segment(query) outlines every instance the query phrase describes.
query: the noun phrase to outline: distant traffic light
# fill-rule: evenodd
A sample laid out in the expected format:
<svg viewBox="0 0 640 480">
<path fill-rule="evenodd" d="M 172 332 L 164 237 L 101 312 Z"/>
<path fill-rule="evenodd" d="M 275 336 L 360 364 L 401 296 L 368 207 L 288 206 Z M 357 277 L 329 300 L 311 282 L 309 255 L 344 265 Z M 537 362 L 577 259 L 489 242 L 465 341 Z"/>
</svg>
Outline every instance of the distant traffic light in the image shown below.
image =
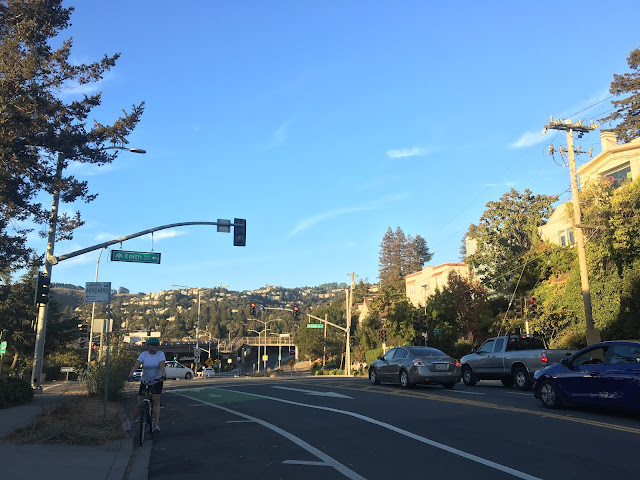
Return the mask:
<svg viewBox="0 0 640 480">
<path fill-rule="evenodd" d="M 48 303 L 49 299 L 50 287 L 50 277 L 45 275 L 41 271 L 38 276 L 37 281 L 35 299 L 35 304 L 44 304 Z"/>
<path fill-rule="evenodd" d="M 535 297 L 529 297 L 527 303 L 527 309 L 530 316 L 535 316 L 537 312 L 535 311 L 537 310 L 536 299 Z"/>
<path fill-rule="evenodd" d="M 255 302 L 252 302 L 250 305 L 250 315 L 251 315 L 255 316 L 257 311 L 257 306 Z"/>
<path fill-rule="evenodd" d="M 386 339 L 386 329 L 380 329 L 379 332 L 379 337 L 381 341 L 385 341 Z"/>
<path fill-rule="evenodd" d="M 246 219 L 242 219 L 234 218 L 234 232 L 233 236 L 234 240 L 233 246 L 246 246 Z"/>
<path fill-rule="evenodd" d="M 519 298 L 514 299 L 514 311 L 516 318 L 522 318 L 523 316 L 523 305 L 522 298 L 518 297 Z"/>
<path fill-rule="evenodd" d="M 293 311 L 294 318 L 298 318 L 299 316 L 299 308 L 296 304 L 295 306 L 294 304 Z"/>
</svg>

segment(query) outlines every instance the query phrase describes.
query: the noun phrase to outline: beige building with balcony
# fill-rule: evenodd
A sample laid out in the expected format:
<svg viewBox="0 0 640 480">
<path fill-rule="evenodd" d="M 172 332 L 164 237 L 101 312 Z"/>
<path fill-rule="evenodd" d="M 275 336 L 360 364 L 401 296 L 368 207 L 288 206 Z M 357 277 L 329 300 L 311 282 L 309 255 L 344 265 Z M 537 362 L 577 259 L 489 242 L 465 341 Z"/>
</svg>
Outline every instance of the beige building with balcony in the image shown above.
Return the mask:
<svg viewBox="0 0 640 480">
<path fill-rule="evenodd" d="M 580 186 L 585 186 L 589 181 L 607 179 L 617 186 L 626 181 L 635 181 L 640 175 L 640 138 L 619 146 L 614 132 L 601 132 L 601 138 L 602 152 L 589 162 L 576 169 Z M 554 212 L 546 224 L 538 228 L 538 233 L 542 240 L 562 246 L 572 245 L 574 241 L 573 236 L 573 224 L 570 212 L 567 208 L 567 203 L 562 203 Z"/>
<path fill-rule="evenodd" d="M 416 307 L 426 305 L 426 299 L 434 294 L 437 289 L 442 289 L 447 284 L 450 271 L 455 271 L 463 278 L 470 278 L 471 274 L 469 265 L 462 263 L 445 263 L 434 267 L 430 266 L 425 266 L 422 271 L 411 274 L 405 278 L 406 286 L 406 293 L 408 300 Z"/>
</svg>

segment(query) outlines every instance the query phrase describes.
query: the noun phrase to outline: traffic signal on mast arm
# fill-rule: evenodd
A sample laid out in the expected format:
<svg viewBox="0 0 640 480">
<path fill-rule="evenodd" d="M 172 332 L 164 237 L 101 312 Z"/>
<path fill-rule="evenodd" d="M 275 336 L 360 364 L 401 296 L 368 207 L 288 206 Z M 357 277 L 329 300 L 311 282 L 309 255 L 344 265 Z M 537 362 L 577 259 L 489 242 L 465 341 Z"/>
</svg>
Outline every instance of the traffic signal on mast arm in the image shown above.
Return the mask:
<svg viewBox="0 0 640 480">
<path fill-rule="evenodd" d="M 234 232 L 233 236 L 234 240 L 233 246 L 246 246 L 246 219 L 242 219 L 234 218 Z"/>
<path fill-rule="evenodd" d="M 35 299 L 35 304 L 44 304 L 48 303 L 49 299 L 50 287 L 50 277 L 45 275 L 40 272 L 38 276 L 37 281 Z"/>
<path fill-rule="evenodd" d="M 519 297 L 515 299 L 513 304 L 514 308 L 514 311 L 516 318 L 522 318 L 523 316 L 523 305 L 522 298 Z"/>
<path fill-rule="evenodd" d="M 296 305 L 294 305 L 293 310 L 293 315 L 295 319 L 299 318 L 299 307 Z"/>
<path fill-rule="evenodd" d="M 250 305 L 250 315 L 256 315 L 257 307 L 256 303 L 254 302 L 253 301 Z"/>
</svg>

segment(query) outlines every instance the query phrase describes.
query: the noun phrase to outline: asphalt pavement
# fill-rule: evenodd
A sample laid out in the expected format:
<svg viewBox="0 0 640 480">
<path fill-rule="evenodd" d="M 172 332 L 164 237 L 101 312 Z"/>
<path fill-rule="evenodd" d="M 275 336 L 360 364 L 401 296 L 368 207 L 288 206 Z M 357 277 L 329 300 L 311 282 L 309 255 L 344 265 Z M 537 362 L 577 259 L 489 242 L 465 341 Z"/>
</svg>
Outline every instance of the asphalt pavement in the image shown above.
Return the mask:
<svg viewBox="0 0 640 480">
<path fill-rule="evenodd" d="M 0 443 L 0 470 L 2 478 L 45 478 L 49 480 L 66 480 L 70 478 L 86 478 L 110 480 L 139 480 L 148 478 L 148 468 L 152 445 L 150 440 L 141 448 L 134 448 L 134 434 L 123 430 L 122 440 L 97 446 L 74 445 L 61 443 L 43 444 L 22 444 Z M 65 396 L 79 393 L 85 389 L 80 382 L 70 381 L 68 382 L 44 382 L 42 393 L 36 393 L 31 403 L 0 410 L 0 439 L 16 430 L 34 424 L 37 418 L 53 406 L 64 401 Z"/>
</svg>

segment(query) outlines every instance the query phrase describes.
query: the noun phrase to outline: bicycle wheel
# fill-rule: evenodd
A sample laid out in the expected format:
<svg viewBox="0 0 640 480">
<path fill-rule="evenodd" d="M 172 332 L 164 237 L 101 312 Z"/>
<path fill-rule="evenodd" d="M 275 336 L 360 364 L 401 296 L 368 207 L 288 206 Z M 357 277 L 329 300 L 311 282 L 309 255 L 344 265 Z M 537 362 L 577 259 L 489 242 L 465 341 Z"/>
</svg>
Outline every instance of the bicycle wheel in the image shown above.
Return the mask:
<svg viewBox="0 0 640 480">
<path fill-rule="evenodd" d="M 147 422 L 148 410 L 145 405 L 142 405 L 140 410 L 139 427 L 139 445 L 141 448 L 144 444 L 145 434 L 145 429 Z"/>
</svg>

